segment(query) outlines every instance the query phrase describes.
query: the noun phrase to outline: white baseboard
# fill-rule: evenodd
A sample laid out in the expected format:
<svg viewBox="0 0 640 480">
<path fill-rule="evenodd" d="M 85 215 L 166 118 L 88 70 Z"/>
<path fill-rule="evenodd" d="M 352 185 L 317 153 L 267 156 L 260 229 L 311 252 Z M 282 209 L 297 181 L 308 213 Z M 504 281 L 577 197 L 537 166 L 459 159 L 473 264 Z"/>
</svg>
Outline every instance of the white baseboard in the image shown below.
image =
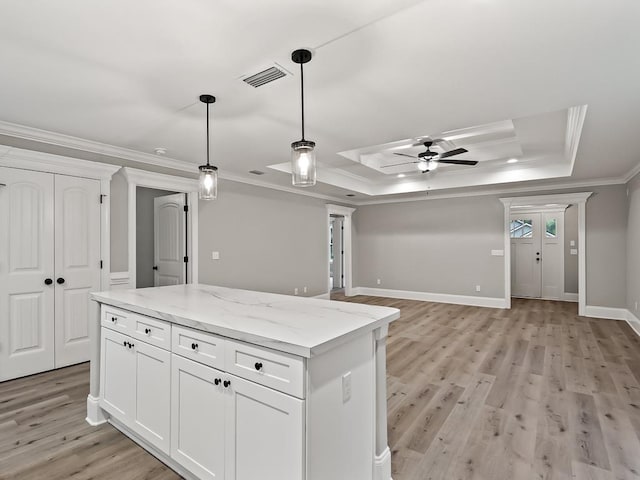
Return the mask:
<svg viewBox="0 0 640 480">
<path fill-rule="evenodd" d="M 391 452 L 388 446 L 381 455 L 375 455 L 374 460 L 374 480 L 391 480 Z"/>
<path fill-rule="evenodd" d="M 436 293 L 409 291 L 364 287 L 355 287 L 352 292 L 353 295 L 363 295 L 413 300 L 464 305 L 494 308 L 507 308 L 507 303 L 504 298 L 457 295 Z"/>
<path fill-rule="evenodd" d="M 578 293 L 570 293 L 564 292 L 563 296 L 562 301 L 573 302 L 577 303 L 579 301 L 579 297 Z"/>
<path fill-rule="evenodd" d="M 330 295 L 329 293 L 326 293 L 322 294 L 316 295 L 310 298 L 324 299 L 328 300 L 330 299 Z"/>
<path fill-rule="evenodd" d="M 629 310 L 627 310 L 627 316 L 626 320 L 627 322 L 634 331 L 640 336 L 640 319 L 639 319 Z"/>
<path fill-rule="evenodd" d="M 130 278 L 128 270 L 123 272 L 112 272 L 110 275 L 110 287 L 112 290 L 121 289 L 127 289 L 132 288 L 130 285 Z"/>
<path fill-rule="evenodd" d="M 607 319 L 622 320 L 627 320 L 628 314 L 628 310 L 623 308 L 606 307 L 596 306 L 592 306 L 586 305 L 584 315 L 588 317 L 597 318 Z"/>
</svg>

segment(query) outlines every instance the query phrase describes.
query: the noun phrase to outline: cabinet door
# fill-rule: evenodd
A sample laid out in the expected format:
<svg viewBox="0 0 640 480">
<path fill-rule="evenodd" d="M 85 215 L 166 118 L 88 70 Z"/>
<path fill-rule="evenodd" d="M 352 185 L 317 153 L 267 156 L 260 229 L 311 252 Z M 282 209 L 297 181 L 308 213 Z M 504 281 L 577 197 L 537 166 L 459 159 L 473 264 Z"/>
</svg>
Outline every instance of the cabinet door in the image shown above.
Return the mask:
<svg viewBox="0 0 640 480">
<path fill-rule="evenodd" d="M 63 283 L 55 283 L 55 336 L 56 368 L 89 360 L 89 333 L 88 329 L 89 309 L 89 292 L 100 290 L 100 181 L 61 175 L 55 175 L 55 280 L 62 279 Z"/>
<path fill-rule="evenodd" d="M 37 172 L 0 167 L 0 209 L 0 381 L 27 375 L 54 368 L 54 285 L 45 285 L 45 279 L 54 277 L 53 246 L 53 175 Z"/>
<path fill-rule="evenodd" d="M 135 368 L 135 356 L 133 350 L 127 346 L 131 338 L 103 327 L 101 331 L 102 335 L 101 343 L 100 402 L 101 407 L 123 423 L 127 422 L 132 417 L 135 404 L 135 391 L 136 387 Z"/>
<path fill-rule="evenodd" d="M 228 374 L 224 377 L 232 380 L 229 388 L 225 389 L 226 403 L 226 453 L 225 458 L 226 480 L 300 480 L 304 478 L 304 429 L 303 425 L 304 411 L 304 401 Z"/>
<path fill-rule="evenodd" d="M 225 398 L 221 381 L 224 375 L 220 371 L 173 354 L 172 359 L 171 432 L 171 456 L 182 465 L 202 480 L 219 479 L 224 478 L 225 426 Z"/>
</svg>

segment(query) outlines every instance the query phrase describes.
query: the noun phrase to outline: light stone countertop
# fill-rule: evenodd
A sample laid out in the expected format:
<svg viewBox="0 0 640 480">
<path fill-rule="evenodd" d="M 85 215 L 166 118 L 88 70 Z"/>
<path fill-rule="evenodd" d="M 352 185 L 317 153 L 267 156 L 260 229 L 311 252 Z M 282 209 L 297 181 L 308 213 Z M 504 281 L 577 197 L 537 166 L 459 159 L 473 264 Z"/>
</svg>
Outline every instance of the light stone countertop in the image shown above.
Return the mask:
<svg viewBox="0 0 640 480">
<path fill-rule="evenodd" d="M 393 308 L 267 293 L 198 284 L 183 285 L 126 290 L 116 290 L 92 293 L 91 298 L 102 303 L 181 325 L 308 358 L 325 352 L 336 346 L 388 324 L 400 316 L 400 310 Z"/>
</svg>

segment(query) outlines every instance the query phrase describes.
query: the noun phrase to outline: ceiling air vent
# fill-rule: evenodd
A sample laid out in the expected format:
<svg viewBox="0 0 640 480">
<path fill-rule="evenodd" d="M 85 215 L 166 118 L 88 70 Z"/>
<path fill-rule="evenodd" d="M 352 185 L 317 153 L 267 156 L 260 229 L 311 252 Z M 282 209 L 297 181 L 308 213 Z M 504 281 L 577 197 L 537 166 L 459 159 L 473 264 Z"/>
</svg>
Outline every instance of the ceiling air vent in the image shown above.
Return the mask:
<svg viewBox="0 0 640 480">
<path fill-rule="evenodd" d="M 265 172 L 257 170 L 252 170 L 248 172 L 255 175 L 264 175 Z"/>
<path fill-rule="evenodd" d="M 281 67 L 276 64 L 258 73 L 242 78 L 244 82 L 256 88 L 264 85 L 287 75 L 289 73 Z"/>
</svg>

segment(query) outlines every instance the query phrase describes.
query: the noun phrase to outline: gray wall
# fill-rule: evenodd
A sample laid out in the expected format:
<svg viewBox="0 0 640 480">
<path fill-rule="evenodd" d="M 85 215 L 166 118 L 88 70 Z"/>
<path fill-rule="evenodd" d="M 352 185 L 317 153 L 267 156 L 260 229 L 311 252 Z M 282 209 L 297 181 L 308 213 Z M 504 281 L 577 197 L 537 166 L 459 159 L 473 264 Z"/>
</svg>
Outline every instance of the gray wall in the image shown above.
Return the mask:
<svg viewBox="0 0 640 480">
<path fill-rule="evenodd" d="M 110 263 L 111 267 L 111 272 L 124 272 L 128 271 L 128 183 L 121 170 L 112 176 L 111 186 L 110 216 L 111 259 Z"/>
<path fill-rule="evenodd" d="M 303 286 L 309 287 L 306 295 L 311 296 L 326 293 L 328 286 L 328 219 L 324 201 L 288 193 L 227 181 L 220 181 L 218 200 L 199 202 L 199 281 L 203 283 L 277 293 L 292 294 L 297 286 L 300 295 L 304 295 Z M 211 260 L 212 251 L 220 252 L 220 260 Z"/>
<path fill-rule="evenodd" d="M 569 205 L 565 212 L 564 221 L 564 241 L 565 245 L 564 258 L 564 263 L 565 281 L 564 292 L 578 294 L 578 260 L 579 256 L 570 254 L 571 249 L 578 249 L 578 205 Z M 573 248 L 570 244 L 571 240 L 575 242 Z"/>
<path fill-rule="evenodd" d="M 174 194 L 175 192 L 142 187 L 137 187 L 136 194 L 136 288 L 150 287 L 154 286 L 154 273 L 153 269 L 154 261 L 154 198 Z"/>
<path fill-rule="evenodd" d="M 627 206 L 626 189 L 624 185 L 588 188 L 595 193 L 587 200 L 586 209 L 586 262 L 587 290 L 586 295 L 587 305 L 611 307 L 626 307 L 626 264 Z"/>
<path fill-rule="evenodd" d="M 354 286 L 372 287 L 424 292 L 493 297 L 504 297 L 504 258 L 490 256 L 491 249 L 504 249 L 503 230 L 504 212 L 498 196 L 471 197 L 364 206 L 359 207 L 354 214 Z M 625 186 L 617 185 L 568 190 L 530 193 L 524 191 L 521 196 L 584 191 L 595 192 L 586 203 L 586 245 L 587 305 L 623 308 L 626 304 L 626 243 L 627 203 Z M 477 284 L 481 285 L 481 292 L 474 292 Z M 381 278 L 381 284 L 377 285 L 376 278 Z"/>
<path fill-rule="evenodd" d="M 628 216 L 627 245 L 627 307 L 636 317 L 640 317 L 640 311 L 636 306 L 640 301 L 640 175 L 638 175 L 628 183 Z"/>
<path fill-rule="evenodd" d="M 491 256 L 491 249 L 504 249 L 504 207 L 494 195 L 469 198 L 458 198 L 363 206 L 358 207 L 354 215 L 354 286 L 487 297 L 504 297 L 504 257 Z M 475 292 L 475 285 L 481 285 L 481 292 Z M 377 284 L 378 277 L 382 283 Z"/>
</svg>

